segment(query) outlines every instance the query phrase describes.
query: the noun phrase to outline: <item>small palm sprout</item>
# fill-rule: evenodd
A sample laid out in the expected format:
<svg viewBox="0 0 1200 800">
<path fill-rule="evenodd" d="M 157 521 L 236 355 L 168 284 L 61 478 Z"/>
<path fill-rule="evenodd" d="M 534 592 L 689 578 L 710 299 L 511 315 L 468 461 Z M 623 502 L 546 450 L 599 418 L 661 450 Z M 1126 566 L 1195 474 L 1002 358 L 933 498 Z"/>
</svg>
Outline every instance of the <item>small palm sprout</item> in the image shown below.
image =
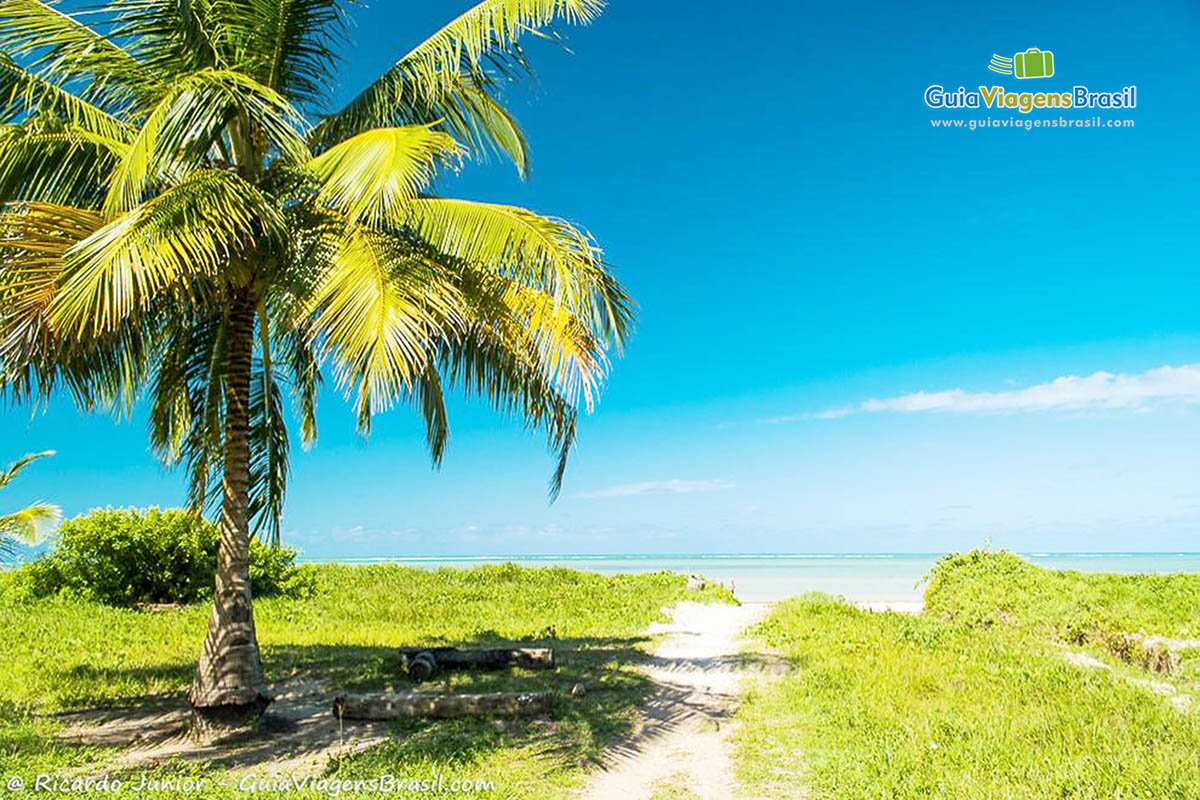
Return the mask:
<svg viewBox="0 0 1200 800">
<path fill-rule="evenodd" d="M 31 545 L 35 544 L 54 528 L 61 518 L 61 510 L 56 506 L 43 503 L 36 503 L 16 512 L 0 516 L 0 557 L 12 557 L 16 552 L 16 542 Z M 0 473 L 0 490 L 5 488 L 27 467 L 37 460 L 55 455 L 53 450 L 27 455 L 13 463 Z"/>
<path fill-rule="evenodd" d="M 527 139 L 500 100 L 501 85 L 529 69 L 518 37 L 559 23 L 585 24 L 600 12 L 603 0 L 484 0 L 426 38 L 341 109 L 330 112 L 329 92 L 346 36 L 346 0 L 115 0 L 76 17 L 40 0 L 0 0 L 0 336 L 0 397 L 39 404 L 64 391 L 84 410 L 103 408 L 127 414 L 139 400 L 148 406 L 150 442 L 164 463 L 187 465 L 192 507 L 219 512 L 222 529 L 213 613 L 189 698 L 201 722 L 254 716 L 269 703 L 255 631 L 248 566 L 250 535 L 277 541 L 289 471 L 288 405 L 297 411 L 302 444 L 317 440 L 316 401 L 326 373 L 349 400 L 365 435 L 375 414 L 403 403 L 423 417 L 431 458 L 441 460 L 450 433 L 443 393 L 455 388 L 546 434 L 557 459 L 549 491 L 559 491 L 579 412 L 589 410 L 632 321 L 631 303 L 590 235 L 568 222 L 518 207 L 446 197 L 436 192 L 466 159 L 501 153 L 525 176 L 529 162 Z"/>
</svg>

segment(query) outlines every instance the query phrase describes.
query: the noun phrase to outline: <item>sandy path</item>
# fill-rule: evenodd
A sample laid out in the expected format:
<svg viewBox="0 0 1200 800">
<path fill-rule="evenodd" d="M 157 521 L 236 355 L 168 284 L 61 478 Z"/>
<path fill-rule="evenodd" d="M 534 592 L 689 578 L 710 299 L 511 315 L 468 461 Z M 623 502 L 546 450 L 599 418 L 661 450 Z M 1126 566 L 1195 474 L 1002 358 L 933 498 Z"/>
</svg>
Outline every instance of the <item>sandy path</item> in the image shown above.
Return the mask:
<svg viewBox="0 0 1200 800">
<path fill-rule="evenodd" d="M 755 671 L 779 672 L 786 668 L 778 659 L 742 652 L 741 632 L 767 615 L 769 604 L 749 603 L 738 606 L 677 603 L 670 623 L 652 625 L 649 634 L 668 634 L 643 669 L 655 684 L 643 708 L 643 718 L 633 734 L 614 748 L 614 753 L 605 770 L 596 774 L 582 796 L 594 800 L 642 800 L 662 791 L 663 795 L 726 799 L 737 796 L 727 737 L 734 724 L 729 718 L 737 706 L 742 680 Z"/>
</svg>

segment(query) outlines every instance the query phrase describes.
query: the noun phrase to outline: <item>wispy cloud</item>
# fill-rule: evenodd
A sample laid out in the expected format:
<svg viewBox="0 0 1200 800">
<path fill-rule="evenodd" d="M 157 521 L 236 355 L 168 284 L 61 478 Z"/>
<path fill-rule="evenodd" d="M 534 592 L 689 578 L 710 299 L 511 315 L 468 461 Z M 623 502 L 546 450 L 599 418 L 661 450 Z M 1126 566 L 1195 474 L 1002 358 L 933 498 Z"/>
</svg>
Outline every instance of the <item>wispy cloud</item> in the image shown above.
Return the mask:
<svg viewBox="0 0 1200 800">
<path fill-rule="evenodd" d="M 1062 376 L 1048 382 L 1011 390 L 991 392 L 969 392 L 959 388 L 941 391 L 924 391 L 887 398 L 868 399 L 854 406 L 829 409 L 814 414 L 774 418 L 769 422 L 784 422 L 805 419 L 833 419 L 862 413 L 925 413 L 1000 414 L 1117 409 L 1139 411 L 1167 403 L 1200 404 L 1200 363 L 1178 366 L 1166 366 L 1134 374 L 1099 372 L 1084 376 Z"/>
<path fill-rule="evenodd" d="M 735 488 L 735 482 L 720 479 L 696 480 L 671 479 L 667 480 L 648 481 L 619 485 L 577 494 L 576 496 L 584 499 L 624 497 L 659 494 L 684 494 L 727 490 Z"/>
</svg>

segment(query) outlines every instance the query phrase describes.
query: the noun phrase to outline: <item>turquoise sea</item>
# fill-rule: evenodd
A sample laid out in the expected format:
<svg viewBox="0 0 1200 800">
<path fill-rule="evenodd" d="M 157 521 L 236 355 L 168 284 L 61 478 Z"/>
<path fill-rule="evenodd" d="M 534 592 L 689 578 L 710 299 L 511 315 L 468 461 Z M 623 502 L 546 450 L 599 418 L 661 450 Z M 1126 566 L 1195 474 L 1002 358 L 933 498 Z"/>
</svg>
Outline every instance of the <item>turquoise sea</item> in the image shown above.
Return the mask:
<svg viewBox="0 0 1200 800">
<path fill-rule="evenodd" d="M 397 563 L 420 568 L 459 567 L 510 562 L 531 566 L 562 566 L 605 574 L 650 572 L 664 570 L 702 575 L 726 585 L 733 581 L 738 599 L 752 602 L 777 600 L 809 591 L 821 591 L 864 603 L 912 604 L 920 602 L 923 589 L 920 583 L 941 554 L 753 554 L 635 555 L 458 556 L 402 559 L 353 559 L 343 563 Z M 1023 553 L 1024 558 L 1044 567 L 1096 572 L 1143 573 L 1200 572 L 1200 553 Z"/>
</svg>

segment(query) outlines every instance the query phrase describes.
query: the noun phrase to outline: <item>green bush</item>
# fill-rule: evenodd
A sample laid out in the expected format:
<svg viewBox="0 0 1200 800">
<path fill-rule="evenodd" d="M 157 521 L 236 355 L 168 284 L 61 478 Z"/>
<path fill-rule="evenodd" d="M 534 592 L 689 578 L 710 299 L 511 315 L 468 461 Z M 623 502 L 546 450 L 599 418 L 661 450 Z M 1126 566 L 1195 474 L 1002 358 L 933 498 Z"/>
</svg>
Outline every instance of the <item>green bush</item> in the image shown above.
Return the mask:
<svg viewBox="0 0 1200 800">
<path fill-rule="evenodd" d="M 20 592 L 36 598 L 62 593 L 109 605 L 130 606 L 146 603 L 194 603 L 212 598 L 220 532 L 215 524 L 181 510 L 107 510 L 96 510 L 61 525 L 56 548 L 46 556 L 21 568 L 13 578 Z M 254 596 L 309 596 L 315 587 L 311 569 L 295 564 L 296 551 L 289 548 L 272 548 L 255 540 L 251 541 L 251 583 Z"/>
</svg>

